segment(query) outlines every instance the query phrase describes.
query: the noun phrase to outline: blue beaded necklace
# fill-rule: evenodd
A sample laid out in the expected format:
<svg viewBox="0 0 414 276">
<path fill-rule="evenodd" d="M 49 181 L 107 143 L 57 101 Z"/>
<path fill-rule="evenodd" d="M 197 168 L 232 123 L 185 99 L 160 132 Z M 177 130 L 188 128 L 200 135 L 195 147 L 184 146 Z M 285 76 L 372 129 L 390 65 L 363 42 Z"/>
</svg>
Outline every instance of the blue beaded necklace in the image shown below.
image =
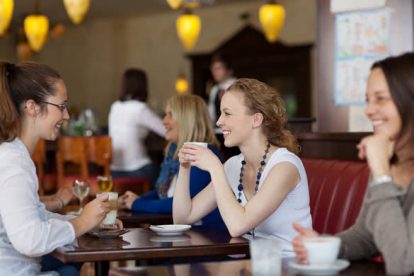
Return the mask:
<svg viewBox="0 0 414 276">
<path fill-rule="evenodd" d="M 257 173 L 255 185 L 255 194 L 257 193 L 260 180 L 263 170 L 263 169 L 266 164 L 267 155 L 269 151 L 270 147 L 270 143 L 267 143 L 264 154 L 260 163 L 260 167 Z M 241 162 L 241 166 L 239 182 L 238 189 L 238 198 L 237 200 L 240 204 L 241 202 L 241 197 L 243 189 L 243 182 L 242 178 L 243 178 L 244 167 L 247 161 L 243 160 Z"/>
</svg>

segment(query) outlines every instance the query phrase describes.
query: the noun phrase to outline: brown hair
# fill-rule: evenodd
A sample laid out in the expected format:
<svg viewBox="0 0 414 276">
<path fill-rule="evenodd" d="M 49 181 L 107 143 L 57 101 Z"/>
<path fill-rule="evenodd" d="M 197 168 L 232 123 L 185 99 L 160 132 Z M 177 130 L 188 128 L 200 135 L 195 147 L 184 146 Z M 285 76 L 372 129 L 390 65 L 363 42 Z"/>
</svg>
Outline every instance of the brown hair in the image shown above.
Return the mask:
<svg viewBox="0 0 414 276">
<path fill-rule="evenodd" d="M 283 99 L 276 90 L 264 83 L 254 79 L 242 78 L 239 79 L 226 90 L 229 91 L 234 91 L 243 93 L 245 103 L 252 114 L 257 113 L 261 113 L 263 117 L 262 129 L 269 142 L 274 145 L 280 147 L 284 147 L 296 154 L 299 152 L 299 146 L 296 139 L 290 131 L 286 129 L 286 122 L 285 107 Z"/>
<path fill-rule="evenodd" d="M 219 144 L 215 135 L 209 115 L 206 103 L 200 96 L 194 95 L 174 95 L 167 101 L 167 105 L 171 108 L 173 119 L 178 123 L 179 131 L 179 135 L 177 145 L 177 151 L 174 155 L 175 159 L 178 151 L 186 141 L 190 141 L 205 142 L 219 148 Z M 167 151 L 168 153 L 168 146 Z"/>
<path fill-rule="evenodd" d="M 30 99 L 36 102 L 40 107 L 43 112 L 46 104 L 42 103 L 48 96 L 56 94 L 54 83 L 62 77 L 53 69 L 46 65 L 28 62 L 15 65 L 7 62 L 0 62 L 0 143 L 13 140 L 18 136 L 20 129 L 20 121 L 22 114 L 21 106 L 25 102 Z"/>
<path fill-rule="evenodd" d="M 143 70 L 131 68 L 124 72 L 123 77 L 122 87 L 119 100 L 122 101 L 133 100 L 137 100 L 143 102 L 147 102 L 148 92 L 147 77 L 145 72 Z"/>
<path fill-rule="evenodd" d="M 401 133 L 400 131 L 399 138 L 400 138 L 406 135 L 409 137 L 408 141 L 414 142 L 414 111 L 413 107 L 414 103 L 414 53 L 410 52 L 399 56 L 386 58 L 373 64 L 372 69 L 378 68 L 382 70 L 385 76 L 390 92 L 391 96 L 401 118 L 402 124 Z"/>
<path fill-rule="evenodd" d="M 232 61 L 229 55 L 223 52 L 219 52 L 219 53 L 214 54 L 211 59 L 211 64 L 218 62 L 222 63 L 227 70 L 233 70 L 233 66 Z"/>
</svg>

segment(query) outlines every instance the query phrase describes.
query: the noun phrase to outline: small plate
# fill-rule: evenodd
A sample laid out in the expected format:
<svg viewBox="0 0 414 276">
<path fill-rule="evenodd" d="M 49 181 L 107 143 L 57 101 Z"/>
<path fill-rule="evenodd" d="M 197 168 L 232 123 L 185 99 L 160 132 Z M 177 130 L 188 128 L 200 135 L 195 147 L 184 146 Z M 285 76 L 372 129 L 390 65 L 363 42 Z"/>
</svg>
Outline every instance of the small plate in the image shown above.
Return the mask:
<svg viewBox="0 0 414 276">
<path fill-rule="evenodd" d="M 125 229 L 100 229 L 98 230 L 92 230 L 88 232 L 88 234 L 101 238 L 116 238 L 130 231 L 131 230 Z"/>
<path fill-rule="evenodd" d="M 346 268 L 351 264 L 348 260 L 338 259 L 333 264 L 328 266 L 320 265 L 310 265 L 300 264 L 295 261 L 289 262 L 289 266 L 292 268 L 296 269 L 300 274 L 307 275 L 334 275 L 340 271 Z"/>
<path fill-rule="evenodd" d="M 164 225 L 152 225 L 151 224 L 150 229 L 158 234 L 158 235 L 163 236 L 176 236 L 181 235 L 185 232 L 189 230 L 191 227 L 191 225 L 177 224 L 168 224 Z"/>
</svg>

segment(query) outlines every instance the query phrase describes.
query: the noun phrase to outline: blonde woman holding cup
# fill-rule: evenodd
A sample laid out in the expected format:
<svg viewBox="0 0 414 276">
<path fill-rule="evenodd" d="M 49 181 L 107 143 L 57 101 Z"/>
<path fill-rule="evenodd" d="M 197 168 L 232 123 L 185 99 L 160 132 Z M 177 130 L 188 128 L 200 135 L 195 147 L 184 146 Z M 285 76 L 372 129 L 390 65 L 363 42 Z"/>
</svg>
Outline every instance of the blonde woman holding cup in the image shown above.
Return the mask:
<svg viewBox="0 0 414 276">
<path fill-rule="evenodd" d="M 297 156 L 298 146 L 294 137 L 285 127 L 285 111 L 283 101 L 279 93 L 275 90 L 262 82 L 252 79 L 240 79 L 228 88 L 221 101 L 221 115 L 217 122 L 223 133 L 225 147 L 238 146 L 242 154 L 230 158 L 223 166 L 216 156 L 208 149 L 193 145 L 185 145 L 179 150 L 180 170 L 177 187 L 174 195 L 173 212 L 174 222 L 189 224 L 194 223 L 218 206 L 224 221 L 231 235 L 235 237 L 250 233 L 252 237 L 257 237 L 280 240 L 282 244 L 284 256 L 293 256 L 291 242 L 296 234 L 291 225 L 296 220 L 311 227 L 307 178 L 303 165 Z M 197 167 L 210 173 L 211 181 L 207 187 L 193 198 L 189 197 L 189 170 L 193 167 Z"/>
</svg>

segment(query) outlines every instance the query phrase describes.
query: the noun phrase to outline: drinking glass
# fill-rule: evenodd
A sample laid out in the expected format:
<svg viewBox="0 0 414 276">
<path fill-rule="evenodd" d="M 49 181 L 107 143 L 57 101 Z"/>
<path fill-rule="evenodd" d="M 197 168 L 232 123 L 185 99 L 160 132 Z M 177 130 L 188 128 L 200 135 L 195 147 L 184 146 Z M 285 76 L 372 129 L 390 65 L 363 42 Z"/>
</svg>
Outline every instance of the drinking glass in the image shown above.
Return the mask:
<svg viewBox="0 0 414 276">
<path fill-rule="evenodd" d="M 276 275 L 281 275 L 281 258 L 282 244 L 279 240 L 271 239 L 255 238 L 249 241 L 251 259 L 253 275 L 255 276 Z"/>
<path fill-rule="evenodd" d="M 73 181 L 72 190 L 73 194 L 79 199 L 80 203 L 79 213 L 82 211 L 83 207 L 83 199 L 88 196 L 90 188 L 90 187 L 87 181 L 76 179 Z"/>
<path fill-rule="evenodd" d="M 97 185 L 100 192 L 109 192 L 111 191 L 113 186 L 112 177 L 110 176 L 97 176 Z"/>
</svg>

